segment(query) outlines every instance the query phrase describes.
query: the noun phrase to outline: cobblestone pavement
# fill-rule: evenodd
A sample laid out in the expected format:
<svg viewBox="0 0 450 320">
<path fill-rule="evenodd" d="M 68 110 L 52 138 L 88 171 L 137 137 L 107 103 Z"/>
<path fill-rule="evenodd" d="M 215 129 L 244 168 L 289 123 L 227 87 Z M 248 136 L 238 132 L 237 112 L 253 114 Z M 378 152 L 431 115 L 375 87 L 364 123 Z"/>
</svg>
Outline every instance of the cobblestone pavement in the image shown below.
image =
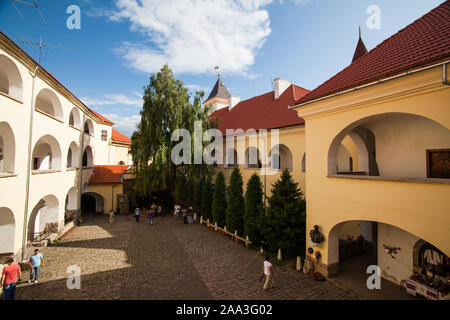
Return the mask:
<svg viewBox="0 0 450 320">
<path fill-rule="evenodd" d="M 41 250 L 46 260 L 37 284 L 22 283 L 17 286 L 16 299 L 148 299 L 156 300 L 181 299 L 199 300 L 224 299 L 355 299 L 356 295 L 345 291 L 330 282 L 315 282 L 310 277 L 302 275 L 291 266 L 274 266 L 276 288 L 262 292 L 262 283 L 258 282 L 263 260 L 259 253 L 245 248 L 200 225 L 184 225 L 181 220 L 170 217 L 156 217 L 154 226 L 149 226 L 143 218 L 139 224 L 133 220 L 125 221 L 124 217 L 118 216 L 114 225 L 109 225 L 107 217 L 89 217 L 83 225 L 72 230 L 61 242 L 45 248 Z M 81 270 L 81 289 L 69 290 L 66 285 L 68 276 L 67 267 L 77 265 Z M 22 280 L 28 280 L 29 272 L 25 272 Z"/>
</svg>

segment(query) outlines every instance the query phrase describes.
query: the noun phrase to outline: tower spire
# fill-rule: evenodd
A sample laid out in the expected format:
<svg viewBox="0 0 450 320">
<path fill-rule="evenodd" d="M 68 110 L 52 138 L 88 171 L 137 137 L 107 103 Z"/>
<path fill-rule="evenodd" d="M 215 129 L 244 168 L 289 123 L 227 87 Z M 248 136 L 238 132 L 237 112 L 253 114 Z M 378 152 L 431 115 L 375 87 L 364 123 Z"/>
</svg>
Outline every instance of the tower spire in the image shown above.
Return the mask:
<svg viewBox="0 0 450 320">
<path fill-rule="evenodd" d="M 359 59 L 361 57 L 368 52 L 368 51 L 362 39 L 361 34 L 361 29 L 359 25 L 359 37 L 358 41 L 354 54 L 352 61 L 352 63 Z"/>
</svg>

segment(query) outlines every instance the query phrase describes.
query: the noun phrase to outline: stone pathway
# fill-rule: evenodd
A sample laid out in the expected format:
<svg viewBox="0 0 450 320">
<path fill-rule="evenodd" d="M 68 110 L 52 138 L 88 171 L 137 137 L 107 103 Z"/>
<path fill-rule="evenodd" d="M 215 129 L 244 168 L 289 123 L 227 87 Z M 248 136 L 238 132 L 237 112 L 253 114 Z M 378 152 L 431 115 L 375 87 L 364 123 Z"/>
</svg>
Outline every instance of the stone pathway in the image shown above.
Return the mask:
<svg viewBox="0 0 450 320">
<path fill-rule="evenodd" d="M 42 249 L 47 264 L 42 269 L 38 284 L 20 283 L 17 288 L 16 299 L 125 299 L 176 300 L 181 299 L 198 300 L 223 299 L 356 299 L 355 293 L 345 291 L 330 282 L 315 282 L 309 277 L 303 275 L 290 266 L 274 266 L 276 288 L 262 292 L 262 283 L 258 282 L 263 259 L 257 252 L 245 248 L 200 225 L 184 225 L 181 219 L 171 217 L 155 218 L 155 226 L 149 226 L 143 218 L 139 224 L 133 220 L 125 221 L 124 217 L 118 216 L 114 225 L 109 225 L 107 217 L 89 217 L 84 224 L 70 232 L 62 242 Z M 76 264 L 81 270 L 81 290 L 69 290 L 66 285 L 68 275 L 67 268 Z M 28 272 L 23 275 L 24 280 L 28 280 Z"/>
</svg>

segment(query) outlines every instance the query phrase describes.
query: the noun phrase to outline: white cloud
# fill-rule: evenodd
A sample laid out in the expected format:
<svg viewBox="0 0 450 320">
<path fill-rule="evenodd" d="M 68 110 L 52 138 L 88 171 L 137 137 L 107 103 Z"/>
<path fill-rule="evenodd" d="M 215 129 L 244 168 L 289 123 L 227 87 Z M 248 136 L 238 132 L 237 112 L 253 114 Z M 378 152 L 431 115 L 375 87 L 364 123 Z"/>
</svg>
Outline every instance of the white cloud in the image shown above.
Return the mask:
<svg viewBox="0 0 450 320">
<path fill-rule="evenodd" d="M 165 62 L 177 73 L 191 73 L 196 74 L 214 72 L 214 66 L 220 66 L 220 71 L 240 74 L 245 71 L 253 64 L 257 53 L 271 32 L 269 14 L 265 7 L 273 2 L 272 0 L 211 0 L 207 1 L 193 0 L 116 0 L 117 11 L 109 17 L 114 21 L 129 21 L 131 25 L 131 31 L 137 31 L 143 34 L 147 41 L 140 43 L 124 42 L 114 51 L 124 58 L 130 66 L 144 72 L 157 72 Z"/>
<path fill-rule="evenodd" d="M 104 116 L 113 122 L 114 122 L 114 129 L 129 137 L 131 137 L 136 128 L 136 125 L 140 123 L 141 116 L 139 115 L 126 116 L 126 117 L 117 114 L 107 113 L 103 113 L 105 114 L 101 114 Z"/>
<path fill-rule="evenodd" d="M 129 97 L 122 94 L 106 94 L 99 98 L 93 97 L 82 97 L 81 99 L 85 104 L 89 106 L 112 105 L 125 105 L 136 106 L 141 107 L 143 103 L 142 96 L 137 92 L 131 92 L 136 96 L 141 98 Z"/>
</svg>

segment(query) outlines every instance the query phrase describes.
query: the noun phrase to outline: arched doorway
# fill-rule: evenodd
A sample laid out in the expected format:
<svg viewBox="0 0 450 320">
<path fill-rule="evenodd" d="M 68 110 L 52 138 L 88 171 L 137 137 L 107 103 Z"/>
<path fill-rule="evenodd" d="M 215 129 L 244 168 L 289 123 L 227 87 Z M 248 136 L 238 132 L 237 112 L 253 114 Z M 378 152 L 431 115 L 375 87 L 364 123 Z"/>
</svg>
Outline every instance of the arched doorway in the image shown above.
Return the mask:
<svg viewBox="0 0 450 320">
<path fill-rule="evenodd" d="M 82 215 L 86 215 L 103 214 L 104 212 L 104 200 L 102 196 L 96 193 L 92 192 L 82 193 L 81 204 L 81 211 Z"/>
<path fill-rule="evenodd" d="M 433 277 L 437 272 L 438 268 L 434 268 L 425 260 L 434 261 L 435 266 L 439 264 L 444 265 L 447 271 L 450 267 L 448 257 L 438 248 L 415 235 L 399 227 L 381 222 L 352 220 L 339 223 L 332 228 L 328 235 L 328 266 L 339 265 L 334 275 L 346 274 L 353 279 L 367 279 L 367 266 L 375 265 L 380 267 L 382 278 L 399 285 L 403 281 L 408 279 L 415 273 L 434 271 Z M 440 266 L 440 270 L 441 274 L 444 266 Z"/>
</svg>

